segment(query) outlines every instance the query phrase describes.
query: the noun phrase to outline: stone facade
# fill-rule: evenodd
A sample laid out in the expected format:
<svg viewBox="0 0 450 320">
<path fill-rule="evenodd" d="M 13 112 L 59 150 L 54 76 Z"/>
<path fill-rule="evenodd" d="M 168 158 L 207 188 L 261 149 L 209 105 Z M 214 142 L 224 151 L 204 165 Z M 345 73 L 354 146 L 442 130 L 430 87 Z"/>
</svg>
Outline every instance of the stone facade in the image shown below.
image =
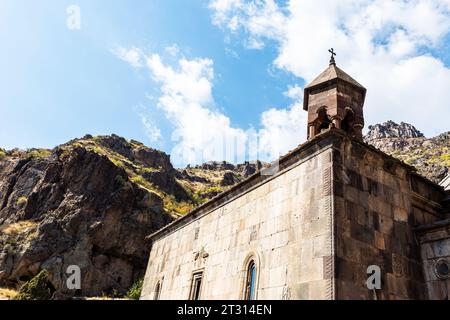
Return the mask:
<svg viewBox="0 0 450 320">
<path fill-rule="evenodd" d="M 336 234 L 336 275 L 337 299 L 427 299 L 427 292 L 423 276 L 420 249 L 414 230 L 419 225 L 435 222 L 443 218 L 440 203 L 444 195 L 442 188 L 415 174 L 413 169 L 356 140 L 344 139 L 343 143 L 335 151 L 334 174 L 334 183 Z M 371 264 L 381 267 L 382 288 L 374 293 L 368 290 L 366 284 L 367 277 L 366 270 Z"/>
<path fill-rule="evenodd" d="M 255 259 L 257 270 L 256 299 L 334 299 L 333 270 L 332 185 L 332 149 L 329 145 L 302 159 L 282 171 L 275 176 L 268 178 L 210 211 L 203 213 L 195 220 L 181 226 L 171 226 L 161 235 L 154 235 L 153 246 L 150 256 L 143 292 L 143 298 L 152 299 L 155 295 L 155 289 L 158 283 L 162 283 L 160 294 L 160 299 L 189 299 L 192 277 L 197 271 L 203 271 L 201 299 L 242 299 L 244 294 L 246 267 L 249 259 Z"/>
<path fill-rule="evenodd" d="M 441 299 L 449 297 L 450 288 L 448 276 L 437 276 L 432 268 L 445 272 L 450 263 L 450 201 L 449 191 L 416 174 L 415 169 L 364 143 L 361 138 L 365 89 L 332 63 L 327 70 L 305 89 L 305 108 L 309 114 L 309 140 L 279 160 L 274 174 L 257 173 L 188 214 L 150 236 L 152 247 L 143 287 L 142 299 L 243 299 L 248 297 L 249 286 L 255 289 L 251 294 L 256 299 Z M 369 290 L 367 283 L 369 266 L 376 266 L 380 269 L 381 288 Z M 249 265 L 256 267 L 256 276 L 249 278 Z"/>
<path fill-rule="evenodd" d="M 256 261 L 258 273 L 256 299 L 423 299 L 439 297 L 430 295 L 422 267 L 421 251 L 415 229 L 422 225 L 443 220 L 441 201 L 445 194 L 442 188 L 417 175 L 412 168 L 357 140 L 349 137 L 342 130 L 331 129 L 281 159 L 279 173 L 271 178 L 258 174 L 221 197 L 187 217 L 172 224 L 152 236 L 153 243 L 144 285 L 142 299 L 154 299 L 156 285 L 160 283 L 160 299 L 189 299 L 193 275 L 199 271 L 203 272 L 201 299 L 243 299 L 247 263 L 252 257 Z M 374 264 L 381 268 L 382 288 L 374 292 L 366 288 L 367 267 Z M 449 251 L 447 243 L 442 245 Z"/>
</svg>

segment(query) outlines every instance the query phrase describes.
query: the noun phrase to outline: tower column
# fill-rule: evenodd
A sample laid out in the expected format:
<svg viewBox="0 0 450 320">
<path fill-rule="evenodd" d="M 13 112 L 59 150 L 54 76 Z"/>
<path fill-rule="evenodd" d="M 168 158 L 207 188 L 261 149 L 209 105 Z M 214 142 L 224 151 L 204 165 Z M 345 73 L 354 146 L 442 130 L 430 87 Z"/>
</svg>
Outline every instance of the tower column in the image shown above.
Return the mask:
<svg viewBox="0 0 450 320">
<path fill-rule="evenodd" d="M 332 120 L 332 124 L 333 123 L 335 128 L 341 129 L 341 121 L 343 120 L 338 117 L 334 117 Z"/>
<path fill-rule="evenodd" d="M 315 137 L 316 134 L 315 125 L 313 125 L 313 124 L 309 126 L 309 136 L 308 134 L 309 139 L 310 139 L 314 137 Z"/>
</svg>

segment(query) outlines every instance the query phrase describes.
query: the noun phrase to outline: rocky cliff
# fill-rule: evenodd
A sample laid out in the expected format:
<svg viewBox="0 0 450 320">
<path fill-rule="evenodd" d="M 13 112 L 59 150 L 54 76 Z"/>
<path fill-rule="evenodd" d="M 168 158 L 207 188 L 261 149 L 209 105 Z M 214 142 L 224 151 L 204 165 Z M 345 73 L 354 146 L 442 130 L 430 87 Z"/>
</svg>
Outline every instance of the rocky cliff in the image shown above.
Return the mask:
<svg viewBox="0 0 450 320">
<path fill-rule="evenodd" d="M 364 138 L 366 142 L 412 166 L 416 167 L 419 173 L 433 181 L 438 183 L 449 173 L 450 163 L 450 131 L 431 138 L 426 137 L 412 125 L 402 122 L 398 124 L 392 121 L 368 127 L 368 133 Z"/>
<path fill-rule="evenodd" d="M 149 246 L 144 242 L 145 236 L 171 221 L 173 217 L 165 210 L 163 199 L 159 194 L 142 186 L 127 172 L 128 168 L 119 162 L 120 157 L 112 153 L 117 159 L 109 157 L 101 144 L 110 142 L 110 138 L 96 140 L 87 138 L 61 146 L 51 151 L 44 150 L 24 152 L 14 151 L 2 157 L 0 166 L 0 282 L 9 285 L 19 285 L 28 280 L 44 268 L 49 274 L 49 280 L 59 296 L 66 294 L 97 295 L 114 291 L 125 292 L 146 268 Z M 156 172 L 165 166 L 171 167 L 170 162 L 163 154 L 143 147 L 134 147 L 127 150 L 117 150 L 130 158 L 134 157 L 137 163 L 145 163 Z M 70 265 L 80 266 L 82 273 L 81 290 L 77 292 L 65 290 L 66 268 Z"/>
<path fill-rule="evenodd" d="M 56 297 L 79 295 L 87 296 L 117 293 L 124 293 L 145 271 L 150 247 L 144 238 L 156 230 L 254 173 L 263 165 L 257 161 L 236 166 L 222 162 L 212 162 L 192 168 L 174 169 L 169 156 L 164 153 L 147 147 L 136 141 L 128 141 L 115 135 L 95 137 L 89 135 L 49 150 L 41 149 L 0 151 L 0 286 L 17 287 L 34 277 L 42 270 L 46 270 Z M 66 270 L 69 265 L 78 265 L 81 269 L 82 276 L 81 291 L 66 290 Z"/>
</svg>

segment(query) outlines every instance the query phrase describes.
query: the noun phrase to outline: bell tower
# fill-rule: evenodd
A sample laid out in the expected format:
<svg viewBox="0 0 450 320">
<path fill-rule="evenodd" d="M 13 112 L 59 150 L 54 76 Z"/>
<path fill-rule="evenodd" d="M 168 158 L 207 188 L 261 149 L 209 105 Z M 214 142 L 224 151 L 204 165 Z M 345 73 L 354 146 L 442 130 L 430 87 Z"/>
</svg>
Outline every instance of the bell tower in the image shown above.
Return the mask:
<svg viewBox="0 0 450 320">
<path fill-rule="evenodd" d="M 332 126 L 345 131 L 350 135 L 354 137 L 362 140 L 362 130 L 364 126 L 363 107 L 367 90 L 360 84 L 346 73 L 336 66 L 335 57 L 336 53 L 330 48 L 331 58 L 329 67 L 305 88 L 304 93 L 304 110 L 308 112 L 308 139 L 313 138 L 322 131 L 327 129 Z"/>
</svg>

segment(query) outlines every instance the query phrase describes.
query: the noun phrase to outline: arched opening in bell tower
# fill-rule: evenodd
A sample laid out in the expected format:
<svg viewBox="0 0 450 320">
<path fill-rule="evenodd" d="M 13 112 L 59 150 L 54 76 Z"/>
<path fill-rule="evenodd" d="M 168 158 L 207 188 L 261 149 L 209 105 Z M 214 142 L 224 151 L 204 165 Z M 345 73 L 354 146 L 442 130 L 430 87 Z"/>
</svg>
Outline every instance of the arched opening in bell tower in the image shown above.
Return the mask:
<svg viewBox="0 0 450 320">
<path fill-rule="evenodd" d="M 324 106 L 317 111 L 318 116 L 317 117 L 317 133 L 319 133 L 324 130 L 328 129 L 330 126 L 332 121 L 331 120 L 327 113 L 327 108 Z"/>
</svg>

